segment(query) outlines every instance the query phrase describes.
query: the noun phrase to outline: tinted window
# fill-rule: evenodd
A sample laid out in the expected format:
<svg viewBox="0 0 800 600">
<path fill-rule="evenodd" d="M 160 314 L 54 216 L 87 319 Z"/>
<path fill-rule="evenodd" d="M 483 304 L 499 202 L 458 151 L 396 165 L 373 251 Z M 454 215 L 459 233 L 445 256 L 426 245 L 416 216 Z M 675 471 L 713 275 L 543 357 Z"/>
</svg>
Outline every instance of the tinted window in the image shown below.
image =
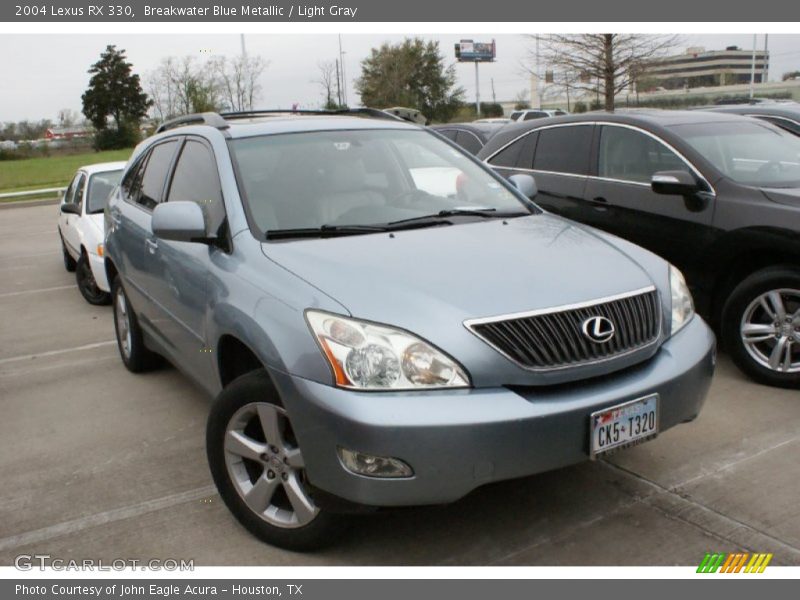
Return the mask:
<svg viewBox="0 0 800 600">
<path fill-rule="evenodd" d="M 519 156 L 524 143 L 525 138 L 521 138 L 506 147 L 489 160 L 489 164 L 493 166 L 512 168 L 516 167 Z"/>
<path fill-rule="evenodd" d="M 81 176 L 82 175 L 78 174 L 73 179 L 66 191 L 64 199 L 65 203 L 73 203 L 75 196 L 75 191 L 78 182 Z"/>
<path fill-rule="evenodd" d="M 109 196 L 119 181 L 121 175 L 121 171 L 107 171 L 92 175 L 89 184 L 87 212 L 89 214 L 103 212 Z"/>
<path fill-rule="evenodd" d="M 516 111 L 511 113 L 510 118 L 513 121 L 515 121 L 519 119 L 522 114 L 522 112 L 520 111 Z"/>
<path fill-rule="evenodd" d="M 173 140 L 155 146 L 151 151 L 144 169 L 141 185 L 141 192 L 135 200 L 140 204 L 151 210 L 161 201 L 164 185 L 178 141 Z"/>
<path fill-rule="evenodd" d="M 549 116 L 547 113 L 539 111 L 530 111 L 525 114 L 524 121 L 532 120 L 534 119 L 543 118 Z"/>
<path fill-rule="evenodd" d="M 681 170 L 689 170 L 682 159 L 660 142 L 650 136 L 634 130 L 620 127 L 604 126 L 601 133 L 598 163 L 598 175 L 602 177 L 649 184 L 653 174 L 660 171 Z"/>
<path fill-rule="evenodd" d="M 549 128 L 540 130 L 533 168 L 537 170 L 583 175 L 588 173 L 588 166 L 592 132 L 592 126 L 584 125 Z"/>
<path fill-rule="evenodd" d="M 225 213 L 216 164 L 212 153 L 204 144 L 191 140 L 185 144 L 178 160 L 170 187 L 169 201 L 191 201 L 200 205 L 203 210 L 208 227 L 207 233 L 216 235 L 225 219 Z"/>
<path fill-rule="evenodd" d="M 86 184 L 86 175 L 81 175 L 76 186 L 74 194 L 73 202 L 81 207 L 83 203 Z"/>
<path fill-rule="evenodd" d="M 800 123 L 794 121 L 786 118 L 776 117 L 772 116 L 760 115 L 757 117 L 772 123 L 792 133 L 796 134 L 800 134 Z"/>
<path fill-rule="evenodd" d="M 474 134 L 468 131 L 462 130 L 457 132 L 456 143 L 472 154 L 477 154 L 483 145 L 479 138 Z"/>
<path fill-rule="evenodd" d="M 452 141 L 455 141 L 456 139 L 457 134 L 457 130 L 453 129 L 439 129 L 438 132 L 439 133 Z"/>
<path fill-rule="evenodd" d="M 135 201 L 136 197 L 141 189 L 141 182 L 143 173 L 147 158 L 146 152 L 145 155 L 141 156 L 133 166 L 126 173 L 120 185 L 123 194 L 128 201 Z"/>
</svg>

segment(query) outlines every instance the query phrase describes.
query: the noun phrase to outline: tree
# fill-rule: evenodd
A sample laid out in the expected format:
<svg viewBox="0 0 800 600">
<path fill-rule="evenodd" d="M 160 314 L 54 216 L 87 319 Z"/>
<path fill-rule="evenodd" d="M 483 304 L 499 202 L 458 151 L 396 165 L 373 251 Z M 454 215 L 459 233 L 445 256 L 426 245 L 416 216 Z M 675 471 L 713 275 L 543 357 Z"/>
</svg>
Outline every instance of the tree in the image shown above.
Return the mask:
<svg viewBox="0 0 800 600">
<path fill-rule="evenodd" d="M 210 65 L 212 72 L 217 78 L 216 82 L 227 106 L 230 110 L 239 111 L 251 110 L 261 89 L 259 79 L 268 65 L 260 56 L 251 56 L 243 54 L 230 59 L 223 56 L 218 56 L 211 60 Z"/>
<path fill-rule="evenodd" d="M 456 73 L 453 65 L 447 66 L 436 42 L 413 38 L 394 45 L 385 43 L 379 48 L 373 48 L 370 55 L 361 62 L 361 77 L 354 83 L 364 105 L 379 108 L 402 106 L 419 109 L 429 119 L 444 122 L 448 121 L 463 103 L 464 89 L 456 86 Z"/>
<path fill-rule="evenodd" d="M 318 61 L 319 78 L 313 82 L 319 84 L 322 89 L 325 100 L 324 104 L 324 108 L 330 110 L 340 108 L 340 104 L 338 100 L 339 96 L 335 90 L 338 86 L 338 73 L 337 66 L 335 61 Z"/>
<path fill-rule="evenodd" d="M 98 61 L 88 71 L 92 76 L 87 89 L 82 96 L 83 112 L 97 130 L 96 145 L 103 148 L 117 148 L 129 146 L 137 140 L 139 122 L 147 113 L 151 102 L 141 88 L 139 75 L 132 72 L 132 64 L 126 61 L 125 50 L 117 50 L 115 45 L 108 45 Z M 114 130 L 109 128 L 109 116 L 113 120 Z"/>
<path fill-rule="evenodd" d="M 604 109 L 614 111 L 616 95 L 636 84 L 636 79 L 644 75 L 649 65 L 666 55 L 677 44 L 676 36 L 625 34 L 590 34 L 558 35 L 554 34 L 544 39 L 543 58 L 548 67 L 561 72 L 562 85 L 568 84 L 571 89 L 595 92 L 602 95 Z M 529 51 L 528 63 L 535 61 L 535 51 Z"/>
</svg>

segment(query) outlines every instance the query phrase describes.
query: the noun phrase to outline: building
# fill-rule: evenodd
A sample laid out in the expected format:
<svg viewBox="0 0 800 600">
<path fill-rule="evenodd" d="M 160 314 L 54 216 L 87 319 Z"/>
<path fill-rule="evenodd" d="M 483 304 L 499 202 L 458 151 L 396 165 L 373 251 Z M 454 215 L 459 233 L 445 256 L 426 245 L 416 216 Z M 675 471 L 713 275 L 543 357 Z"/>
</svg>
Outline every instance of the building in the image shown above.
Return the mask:
<svg viewBox="0 0 800 600">
<path fill-rule="evenodd" d="M 716 51 L 707 51 L 701 47 L 689 47 L 684 54 L 670 56 L 650 63 L 640 81 L 640 91 L 651 91 L 658 88 L 675 89 L 729 85 L 750 83 L 753 58 L 753 50 L 743 50 L 735 46 L 730 46 L 724 50 Z M 766 81 L 769 67 L 769 52 L 764 50 L 756 50 L 755 55 L 755 83 Z"/>
<path fill-rule="evenodd" d="M 45 137 L 48 140 L 68 140 L 88 137 L 92 135 L 91 129 L 86 127 L 53 127 L 46 130 Z"/>
</svg>

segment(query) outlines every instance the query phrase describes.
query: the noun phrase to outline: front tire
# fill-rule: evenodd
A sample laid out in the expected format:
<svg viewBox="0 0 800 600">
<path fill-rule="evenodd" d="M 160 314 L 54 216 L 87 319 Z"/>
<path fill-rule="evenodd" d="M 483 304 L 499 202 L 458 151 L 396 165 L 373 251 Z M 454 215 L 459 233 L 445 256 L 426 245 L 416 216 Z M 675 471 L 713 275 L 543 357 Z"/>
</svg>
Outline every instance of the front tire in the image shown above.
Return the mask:
<svg viewBox="0 0 800 600">
<path fill-rule="evenodd" d="M 738 367 L 757 382 L 777 387 L 794 388 L 800 387 L 800 271 L 791 267 L 772 267 L 752 274 L 736 286 L 725 304 L 722 314 L 722 337 L 724 345 Z"/>
<path fill-rule="evenodd" d="M 292 430 L 290 419 L 266 371 L 260 369 L 239 377 L 223 389 L 212 406 L 207 425 L 207 451 L 210 470 L 223 501 L 239 522 L 256 537 L 272 545 L 298 551 L 314 550 L 334 542 L 346 524 L 345 517 L 321 510 L 315 503 L 305 473 L 302 453 Z"/>
<path fill-rule="evenodd" d="M 88 256 L 84 253 L 81 253 L 76 265 L 75 273 L 77 286 L 81 294 L 87 302 L 93 305 L 106 305 L 110 303 L 111 297 L 110 293 L 104 291 L 99 288 L 95 279 Z"/>
<path fill-rule="evenodd" d="M 135 314 L 130 304 L 120 281 L 120 277 L 116 276 L 113 282 L 111 295 L 113 302 L 114 323 L 119 352 L 124 364 L 129 371 L 136 373 L 147 371 L 155 367 L 158 363 L 159 356 L 147 348 L 144 343 L 142 331 Z"/>
</svg>

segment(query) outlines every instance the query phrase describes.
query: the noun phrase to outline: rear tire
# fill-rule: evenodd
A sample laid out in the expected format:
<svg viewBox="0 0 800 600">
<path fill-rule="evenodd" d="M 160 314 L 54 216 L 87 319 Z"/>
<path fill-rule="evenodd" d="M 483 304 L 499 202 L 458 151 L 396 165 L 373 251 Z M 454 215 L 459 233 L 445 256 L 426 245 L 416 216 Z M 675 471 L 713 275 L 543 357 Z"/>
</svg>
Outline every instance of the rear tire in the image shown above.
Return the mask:
<svg viewBox="0 0 800 600">
<path fill-rule="evenodd" d="M 110 303 L 111 297 L 110 293 L 103 291 L 98 287 L 92 271 L 90 262 L 86 254 L 82 253 L 77 262 L 75 271 L 76 275 L 76 283 L 81 294 L 87 302 L 93 305 L 106 305 Z"/>
<path fill-rule="evenodd" d="M 144 372 L 157 366 L 160 357 L 145 346 L 142 332 L 135 314 L 129 302 L 118 275 L 113 281 L 111 295 L 113 302 L 114 323 L 118 347 L 123 363 L 129 371 L 136 373 Z"/>
<path fill-rule="evenodd" d="M 800 270 L 786 266 L 778 266 L 761 270 L 749 276 L 736 286 L 724 305 L 722 313 L 722 338 L 724 346 L 738 367 L 746 374 L 759 383 L 776 387 L 793 388 L 800 387 Z"/>
<path fill-rule="evenodd" d="M 291 423 L 278 394 L 266 371 L 260 369 L 240 376 L 223 389 L 213 404 L 207 423 L 207 453 L 210 470 L 221 497 L 236 519 L 254 536 L 272 545 L 296 551 L 310 551 L 326 546 L 337 540 L 347 523 L 347 517 L 322 510 L 314 503 L 311 489 L 307 482 L 301 450 L 291 429 Z"/>
</svg>

